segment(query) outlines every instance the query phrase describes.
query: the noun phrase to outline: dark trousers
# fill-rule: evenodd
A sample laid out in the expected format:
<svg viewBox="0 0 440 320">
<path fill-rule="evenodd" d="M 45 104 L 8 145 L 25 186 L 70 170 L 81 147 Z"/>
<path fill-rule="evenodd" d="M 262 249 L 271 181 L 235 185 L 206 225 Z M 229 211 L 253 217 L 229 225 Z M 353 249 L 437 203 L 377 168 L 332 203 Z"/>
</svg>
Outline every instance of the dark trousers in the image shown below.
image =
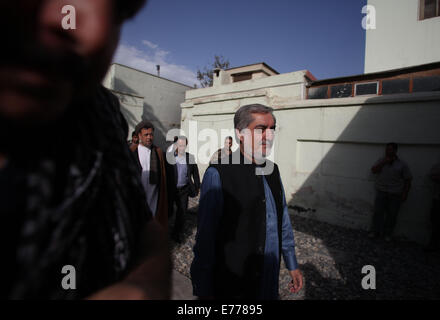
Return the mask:
<svg viewBox="0 0 440 320">
<path fill-rule="evenodd" d="M 376 191 L 376 195 L 374 209 L 373 221 L 372 226 L 372 230 L 376 235 L 385 236 L 391 236 L 393 232 L 394 228 L 396 224 L 398 212 L 401 204 L 402 194 L 393 194 L 381 191 Z"/>
<path fill-rule="evenodd" d="M 174 196 L 173 203 L 176 203 L 177 208 L 175 221 L 174 226 L 172 232 L 172 236 L 176 238 L 180 237 L 184 225 L 185 217 L 188 208 L 189 188 L 189 184 L 181 188 L 177 188 Z"/>
<path fill-rule="evenodd" d="M 440 199 L 434 199 L 432 204 L 431 213 L 432 233 L 431 232 L 430 246 L 437 248 L 440 248 Z"/>
</svg>

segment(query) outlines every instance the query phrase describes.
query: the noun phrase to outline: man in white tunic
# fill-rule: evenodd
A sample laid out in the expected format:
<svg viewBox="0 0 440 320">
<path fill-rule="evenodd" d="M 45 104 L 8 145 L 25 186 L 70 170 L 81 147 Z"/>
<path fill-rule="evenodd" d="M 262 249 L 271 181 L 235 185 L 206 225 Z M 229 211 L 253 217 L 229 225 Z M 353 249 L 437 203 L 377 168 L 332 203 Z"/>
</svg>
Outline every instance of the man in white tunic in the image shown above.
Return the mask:
<svg viewBox="0 0 440 320">
<path fill-rule="evenodd" d="M 146 194 L 147 204 L 156 220 L 160 222 L 165 229 L 167 229 L 168 219 L 168 202 L 167 198 L 165 164 L 162 150 L 153 144 L 154 134 L 154 127 L 152 123 L 148 121 L 143 121 L 136 126 L 136 131 L 139 138 L 139 144 L 137 148 L 134 152 L 135 157 L 138 162 L 141 175 L 142 184 Z"/>
<path fill-rule="evenodd" d="M 157 206 L 158 194 L 158 188 L 157 184 L 151 184 L 149 180 L 150 176 L 150 167 L 151 149 L 152 143 L 148 146 L 141 142 L 138 147 L 138 156 L 142 169 L 141 181 L 147 196 L 147 203 L 154 217 L 155 215 Z M 150 133 L 144 131 L 146 130 L 142 128 L 143 134 L 149 135 Z"/>
</svg>

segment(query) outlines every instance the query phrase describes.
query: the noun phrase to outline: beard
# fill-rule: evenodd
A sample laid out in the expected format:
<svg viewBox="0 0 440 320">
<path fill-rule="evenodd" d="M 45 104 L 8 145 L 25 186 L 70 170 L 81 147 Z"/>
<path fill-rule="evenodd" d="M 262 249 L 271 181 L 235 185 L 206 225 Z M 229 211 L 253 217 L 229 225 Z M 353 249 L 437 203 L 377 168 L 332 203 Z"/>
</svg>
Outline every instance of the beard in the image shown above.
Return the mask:
<svg viewBox="0 0 440 320">
<path fill-rule="evenodd" d="M 14 126 L 31 126 L 54 121 L 67 107 L 72 101 L 74 97 L 87 96 L 92 83 L 99 83 L 98 79 L 93 79 L 92 64 L 88 59 L 77 54 L 72 50 L 50 49 L 45 47 L 37 42 L 32 35 L 17 35 L 6 42 L 0 53 L 0 113 L 3 123 L 8 120 L 15 123 Z"/>
</svg>

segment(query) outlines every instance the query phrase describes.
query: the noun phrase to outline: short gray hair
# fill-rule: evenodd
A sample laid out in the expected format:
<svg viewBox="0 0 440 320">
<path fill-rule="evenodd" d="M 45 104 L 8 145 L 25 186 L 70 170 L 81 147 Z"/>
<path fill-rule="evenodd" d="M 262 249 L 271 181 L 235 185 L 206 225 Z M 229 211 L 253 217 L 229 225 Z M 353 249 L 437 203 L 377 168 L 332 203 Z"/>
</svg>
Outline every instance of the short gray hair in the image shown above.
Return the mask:
<svg viewBox="0 0 440 320">
<path fill-rule="evenodd" d="M 248 126 L 254 119 L 252 115 L 254 113 L 262 114 L 266 114 L 270 113 L 274 120 L 276 125 L 276 119 L 273 113 L 273 108 L 260 104 L 248 104 L 250 105 L 245 105 L 239 108 L 236 112 L 234 118 L 234 128 L 240 131 L 248 127 Z"/>
</svg>

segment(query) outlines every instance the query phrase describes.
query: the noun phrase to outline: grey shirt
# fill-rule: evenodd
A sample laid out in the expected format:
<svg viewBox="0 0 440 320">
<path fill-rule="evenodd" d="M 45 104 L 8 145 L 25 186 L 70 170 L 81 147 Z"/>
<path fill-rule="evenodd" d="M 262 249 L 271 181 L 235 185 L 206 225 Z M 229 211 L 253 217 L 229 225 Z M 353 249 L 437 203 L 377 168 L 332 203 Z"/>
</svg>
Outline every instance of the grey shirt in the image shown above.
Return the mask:
<svg viewBox="0 0 440 320">
<path fill-rule="evenodd" d="M 405 180 L 413 179 L 411 173 L 406 163 L 398 158 L 390 164 L 385 164 L 382 169 L 377 175 L 376 184 L 376 188 L 377 190 L 394 194 L 401 194 L 404 190 Z M 382 157 L 376 161 L 375 166 L 386 158 Z"/>
</svg>

